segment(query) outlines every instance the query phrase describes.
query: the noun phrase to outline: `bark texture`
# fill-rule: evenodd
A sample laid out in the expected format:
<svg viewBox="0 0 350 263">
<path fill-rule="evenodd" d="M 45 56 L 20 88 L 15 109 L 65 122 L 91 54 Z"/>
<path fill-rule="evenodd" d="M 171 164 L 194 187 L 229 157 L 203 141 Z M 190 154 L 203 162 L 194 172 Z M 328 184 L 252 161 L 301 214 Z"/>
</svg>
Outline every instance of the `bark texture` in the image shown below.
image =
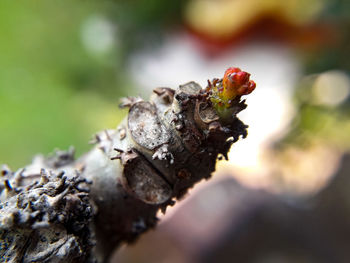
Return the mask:
<svg viewBox="0 0 350 263">
<path fill-rule="evenodd" d="M 247 135 L 246 126 L 235 115 L 247 106 L 238 96 L 231 103 L 232 116 L 223 120 L 217 114 L 210 100 L 210 91 L 202 89 L 196 82 L 188 82 L 175 90 L 168 88 L 156 88 L 148 103 L 139 98 L 125 98 L 121 106 L 129 107 L 129 114 L 116 130 L 104 130 L 95 136 L 95 146 L 92 150 L 76 160 L 72 149 L 66 152 L 58 152 L 46 158 L 38 155 L 30 165 L 14 172 L 4 165 L 1 171 L 0 198 L 0 257 L 5 262 L 102 262 L 107 260 L 113 250 L 122 242 L 131 242 L 142 233 L 155 226 L 158 221 L 156 215 L 159 210 L 165 212 L 167 206 L 172 205 L 180 198 L 198 181 L 209 178 L 214 170 L 217 159 L 226 158 L 231 145 L 240 138 Z"/>
</svg>

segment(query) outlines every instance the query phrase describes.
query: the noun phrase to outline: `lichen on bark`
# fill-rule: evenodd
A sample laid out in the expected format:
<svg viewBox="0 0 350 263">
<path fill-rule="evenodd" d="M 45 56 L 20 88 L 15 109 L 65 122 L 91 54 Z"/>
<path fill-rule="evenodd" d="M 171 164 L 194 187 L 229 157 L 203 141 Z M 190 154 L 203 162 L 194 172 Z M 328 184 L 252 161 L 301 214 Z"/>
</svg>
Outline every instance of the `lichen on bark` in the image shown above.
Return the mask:
<svg viewBox="0 0 350 263">
<path fill-rule="evenodd" d="M 4 166 L 2 170 L 0 189 L 0 229 L 1 247 L 0 256 L 7 262 L 33 262 L 85 262 L 106 261 L 114 249 L 122 242 L 132 242 L 142 233 L 155 226 L 158 220 L 156 216 L 159 210 L 165 212 L 167 206 L 175 204 L 176 200 L 181 199 L 192 186 L 200 180 L 209 178 L 214 170 L 217 158 L 226 157 L 231 145 L 240 138 L 247 135 L 247 126 L 240 121 L 236 115 L 247 106 L 240 96 L 236 96 L 228 105 L 231 116 L 221 116 L 211 98 L 212 92 L 210 81 L 207 89 L 202 89 L 196 82 L 190 82 L 180 86 L 175 90 L 168 88 L 156 88 L 149 101 L 144 101 L 139 98 L 128 98 L 123 100 L 122 106 L 129 107 L 128 117 L 115 129 L 103 131 L 95 135 L 93 149 L 76 160 L 73 158 L 74 151 L 58 152 L 47 158 L 39 156 L 34 159 L 32 164 L 15 172 Z M 215 88 L 220 87 L 222 80 L 215 79 Z"/>
</svg>

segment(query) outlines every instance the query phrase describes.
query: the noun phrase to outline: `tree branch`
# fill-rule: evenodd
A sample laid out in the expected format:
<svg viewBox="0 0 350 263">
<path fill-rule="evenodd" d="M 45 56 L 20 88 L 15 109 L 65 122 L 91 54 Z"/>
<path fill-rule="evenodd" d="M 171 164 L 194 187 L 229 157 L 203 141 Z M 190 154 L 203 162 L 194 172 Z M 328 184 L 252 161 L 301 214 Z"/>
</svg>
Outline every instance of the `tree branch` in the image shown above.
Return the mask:
<svg viewBox="0 0 350 263">
<path fill-rule="evenodd" d="M 13 173 L 7 166 L 3 166 L 0 187 L 0 233 L 1 247 L 0 256 L 7 262 L 87 262 L 106 261 L 114 249 L 122 242 L 131 242 L 142 233 L 155 226 L 158 220 L 156 215 L 159 210 L 165 212 L 166 208 L 180 198 L 198 181 L 209 178 L 214 170 L 217 158 L 226 157 L 232 143 L 247 135 L 246 126 L 235 115 L 247 106 L 240 98 L 242 94 L 237 93 L 231 98 L 221 97 L 220 89 L 229 89 L 235 82 L 241 86 L 246 84 L 249 78 L 234 80 L 237 70 L 230 75 L 230 86 L 225 86 L 225 81 L 216 79 L 204 90 L 198 84 L 191 82 L 180 86 L 176 91 L 169 88 L 156 88 L 148 103 L 139 98 L 124 99 L 122 106 L 129 107 L 128 117 L 114 130 L 106 130 L 96 134 L 93 149 L 78 159 L 74 160 L 74 150 L 63 152 L 59 151 L 47 158 L 38 155 L 31 164 Z M 220 98 L 224 99 L 225 109 L 220 102 Z"/>
</svg>

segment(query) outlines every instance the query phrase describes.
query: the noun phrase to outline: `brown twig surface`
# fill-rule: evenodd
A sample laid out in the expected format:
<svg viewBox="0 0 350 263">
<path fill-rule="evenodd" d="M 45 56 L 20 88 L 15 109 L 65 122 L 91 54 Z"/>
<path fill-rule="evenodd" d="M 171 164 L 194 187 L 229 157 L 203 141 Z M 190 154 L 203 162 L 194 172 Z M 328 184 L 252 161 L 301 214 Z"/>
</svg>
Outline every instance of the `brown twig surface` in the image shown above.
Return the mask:
<svg viewBox="0 0 350 263">
<path fill-rule="evenodd" d="M 59 151 L 48 157 L 36 156 L 31 164 L 14 172 L 4 165 L 1 171 L 0 198 L 0 258 L 5 262 L 102 262 L 107 260 L 114 249 L 122 242 L 131 242 L 142 233 L 155 226 L 158 221 L 156 215 L 159 210 L 165 212 L 166 208 L 180 198 L 198 181 L 209 178 L 214 170 L 218 158 L 227 157 L 227 153 L 232 143 L 247 135 L 246 126 L 235 115 L 247 106 L 237 97 L 231 104 L 233 115 L 228 119 L 223 120 L 217 115 L 212 103 L 208 98 L 208 90 L 203 90 L 197 83 L 189 82 L 175 90 L 168 88 L 156 88 L 148 103 L 139 98 L 125 98 L 121 106 L 129 107 L 128 117 L 115 130 L 106 130 L 96 134 L 93 149 L 75 161 L 73 149 L 66 152 Z"/>
</svg>

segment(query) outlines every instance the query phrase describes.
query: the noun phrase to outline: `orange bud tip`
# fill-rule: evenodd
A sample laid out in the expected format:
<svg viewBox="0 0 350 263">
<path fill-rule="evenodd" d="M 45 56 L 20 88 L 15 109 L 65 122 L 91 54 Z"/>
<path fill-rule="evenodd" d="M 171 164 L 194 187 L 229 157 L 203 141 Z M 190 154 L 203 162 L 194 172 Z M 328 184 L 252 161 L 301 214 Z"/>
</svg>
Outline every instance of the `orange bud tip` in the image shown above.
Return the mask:
<svg viewBox="0 0 350 263">
<path fill-rule="evenodd" d="M 249 83 L 248 93 L 247 94 L 251 93 L 256 87 L 256 83 L 254 81 L 250 80 Z"/>
<path fill-rule="evenodd" d="M 249 80 L 250 78 L 250 74 L 238 68 L 230 67 L 232 68 L 227 69 L 225 72 L 222 82 L 222 86 L 224 89 L 222 93 L 223 98 L 232 99 L 237 96 L 247 95 L 248 94 L 252 92 L 255 88 L 255 84 L 254 82 Z"/>
<path fill-rule="evenodd" d="M 213 79 L 213 81 L 208 83 L 208 91 L 210 91 L 209 98 L 213 104 L 214 107 L 222 118 L 228 118 L 235 109 L 234 104 L 241 96 L 250 94 L 256 87 L 255 81 L 250 80 L 250 74 L 236 67 L 231 67 L 226 70 L 222 79 Z"/>
</svg>

